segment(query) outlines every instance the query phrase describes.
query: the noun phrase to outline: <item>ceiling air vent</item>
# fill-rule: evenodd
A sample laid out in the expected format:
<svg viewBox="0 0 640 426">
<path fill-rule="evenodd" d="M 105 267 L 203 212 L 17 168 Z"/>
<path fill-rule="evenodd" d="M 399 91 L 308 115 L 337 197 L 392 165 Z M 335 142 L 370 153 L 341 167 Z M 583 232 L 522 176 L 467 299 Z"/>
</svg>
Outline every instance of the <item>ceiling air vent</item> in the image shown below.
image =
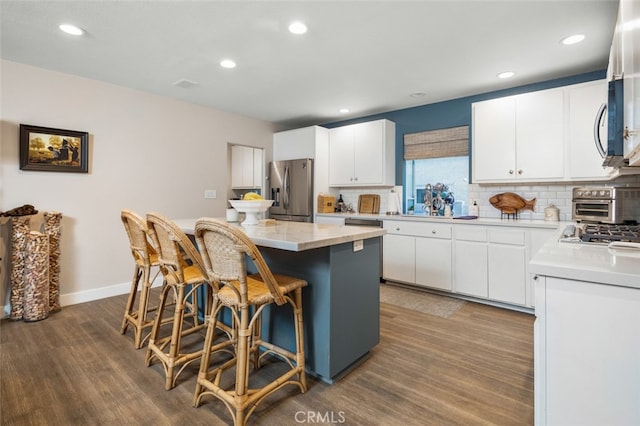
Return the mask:
<svg viewBox="0 0 640 426">
<path fill-rule="evenodd" d="M 186 79 L 180 79 L 173 83 L 174 86 L 176 86 L 186 89 L 198 84 L 199 83 Z"/>
</svg>

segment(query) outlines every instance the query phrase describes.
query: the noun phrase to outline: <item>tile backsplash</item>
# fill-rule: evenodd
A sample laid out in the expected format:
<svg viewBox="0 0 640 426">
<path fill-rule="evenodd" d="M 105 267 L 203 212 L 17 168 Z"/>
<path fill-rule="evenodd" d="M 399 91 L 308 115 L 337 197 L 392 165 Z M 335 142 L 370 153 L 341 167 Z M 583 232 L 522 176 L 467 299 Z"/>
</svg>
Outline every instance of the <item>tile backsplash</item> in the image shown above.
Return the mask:
<svg viewBox="0 0 640 426">
<path fill-rule="evenodd" d="M 528 200 L 536 197 L 535 211 L 524 210 L 520 211 L 520 218 L 544 220 L 544 208 L 552 204 L 559 208 L 560 220 L 571 221 L 571 203 L 572 191 L 573 187 L 586 186 L 640 185 L 640 175 L 626 175 L 611 181 L 583 182 L 576 182 L 557 184 L 505 185 L 469 184 L 469 193 L 468 206 L 476 201 L 479 207 L 480 217 L 500 218 L 501 212 L 492 206 L 489 201 L 490 197 L 496 194 L 506 192 L 513 192 Z M 332 188 L 331 194 L 337 197 L 341 194 L 345 203 L 352 204 L 353 208 L 357 209 L 358 198 L 359 194 L 380 194 L 380 214 L 388 211 L 389 207 L 390 187 L 373 187 L 371 188 Z M 397 186 L 393 188 L 398 194 L 402 194 L 402 186 Z"/>
<path fill-rule="evenodd" d="M 386 187 L 353 188 L 331 188 L 331 195 L 335 196 L 337 201 L 340 194 L 342 194 L 343 200 L 347 205 L 351 204 L 354 210 L 357 210 L 359 194 L 378 194 L 380 197 L 380 213 L 386 213 L 389 209 L 389 202 L 391 189 L 395 190 L 398 195 L 401 203 L 402 201 L 402 186 L 397 186 L 392 188 Z"/>
<path fill-rule="evenodd" d="M 575 182 L 559 184 L 508 185 L 489 185 L 469 184 L 469 202 L 477 201 L 481 217 L 492 217 L 499 218 L 501 214 L 499 210 L 492 206 L 489 201 L 490 197 L 496 194 L 506 192 L 513 192 L 528 200 L 536 198 L 535 211 L 523 210 L 519 213 L 521 218 L 544 220 L 544 209 L 552 204 L 559 208 L 559 214 L 560 220 L 571 221 L 572 195 L 573 187 L 588 186 L 639 185 L 640 185 L 640 175 L 630 175 L 620 177 L 612 181 L 582 182 Z"/>
</svg>

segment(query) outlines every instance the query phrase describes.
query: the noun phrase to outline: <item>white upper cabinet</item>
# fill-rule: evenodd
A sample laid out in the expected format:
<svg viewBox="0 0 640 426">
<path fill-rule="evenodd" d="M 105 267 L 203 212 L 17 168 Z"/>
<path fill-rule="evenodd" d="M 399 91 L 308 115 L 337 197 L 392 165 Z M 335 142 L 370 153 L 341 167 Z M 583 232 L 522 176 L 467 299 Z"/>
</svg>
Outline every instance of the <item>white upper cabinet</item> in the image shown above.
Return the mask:
<svg viewBox="0 0 640 426">
<path fill-rule="evenodd" d="M 560 90 L 545 90 L 516 96 L 516 178 L 530 181 L 535 180 L 554 180 L 564 178 L 564 147 L 563 143 L 564 119 L 564 92 Z"/>
<path fill-rule="evenodd" d="M 263 171 L 264 167 L 263 166 L 263 149 L 254 148 L 253 153 L 253 188 L 261 188 L 264 174 Z"/>
<path fill-rule="evenodd" d="M 607 84 L 605 79 L 479 102 L 472 105 L 472 139 L 473 181 L 479 183 L 496 183 L 551 182 L 597 180 L 611 179 L 613 171 L 610 167 L 602 167 L 603 159 L 597 147 L 595 137 L 599 138 L 605 151 L 607 143 L 607 116 L 601 114 L 601 107 L 607 103 Z"/>
<path fill-rule="evenodd" d="M 473 174 L 474 182 L 501 182 L 550 181 L 562 179 L 564 175 L 563 114 L 563 90 L 547 90 L 480 102 L 472 104 L 473 124 L 472 154 L 473 160 Z"/>
<path fill-rule="evenodd" d="M 593 82 L 571 86 L 568 91 L 569 103 L 569 139 L 568 143 L 569 165 L 569 179 L 574 180 L 608 179 L 611 168 L 602 166 L 603 160 L 596 146 L 599 142 L 605 151 L 607 144 L 607 122 L 606 109 L 600 109 L 606 107 L 607 95 L 607 84 L 605 80 L 600 80 Z"/>
<path fill-rule="evenodd" d="M 231 146 L 231 188 L 261 188 L 263 175 L 263 160 L 262 149 L 236 145 Z"/>
<path fill-rule="evenodd" d="M 319 149 L 327 150 L 326 146 L 328 138 L 328 129 L 318 126 L 309 126 L 307 127 L 279 132 L 274 134 L 273 139 L 273 161 L 300 159 L 306 158 L 317 159 L 319 155 Z"/>
<path fill-rule="evenodd" d="M 473 121 L 472 153 L 473 161 L 473 182 L 507 180 L 515 179 L 514 171 L 516 154 L 515 135 L 515 97 L 506 97 L 488 101 L 476 103 L 472 105 Z"/>
<path fill-rule="evenodd" d="M 395 182 L 395 123 L 387 120 L 379 120 L 371 122 L 361 123 L 331 129 L 329 133 L 329 186 L 370 186 L 374 185 L 393 186 Z"/>
</svg>

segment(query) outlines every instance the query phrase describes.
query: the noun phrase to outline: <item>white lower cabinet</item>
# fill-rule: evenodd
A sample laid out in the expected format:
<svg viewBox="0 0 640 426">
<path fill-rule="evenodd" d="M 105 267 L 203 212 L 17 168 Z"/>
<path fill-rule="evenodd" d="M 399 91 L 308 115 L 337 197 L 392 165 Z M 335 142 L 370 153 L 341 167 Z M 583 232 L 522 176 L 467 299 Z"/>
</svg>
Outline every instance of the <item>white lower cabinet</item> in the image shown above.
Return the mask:
<svg viewBox="0 0 640 426">
<path fill-rule="evenodd" d="M 426 222 L 396 221 L 390 221 L 384 220 L 384 227 L 387 231 L 383 241 L 383 279 L 447 290 L 452 290 L 452 258 L 451 225 L 437 224 Z"/>
<path fill-rule="evenodd" d="M 455 237 L 454 256 L 455 262 L 454 291 L 460 293 L 489 299 L 489 300 L 519 305 L 527 305 L 528 298 L 527 293 L 528 283 L 526 266 L 528 261 L 527 250 L 527 231 L 521 228 L 515 229 L 500 227 L 470 226 L 455 226 L 454 231 Z"/>
<path fill-rule="evenodd" d="M 451 252 L 452 246 L 449 231 L 449 238 L 429 237 L 418 237 L 415 242 L 416 248 L 416 265 L 415 270 L 416 278 L 415 282 L 416 284 L 444 290 L 452 290 L 452 256 Z"/>
<path fill-rule="evenodd" d="M 528 263 L 532 256 L 553 233 L 554 228 L 529 228 L 512 226 L 454 225 L 453 260 L 453 292 L 509 304 L 530 307 L 534 306 L 533 288 L 528 270 Z"/>
<path fill-rule="evenodd" d="M 532 256 L 553 233 L 556 229 L 512 226 L 471 225 L 442 223 L 423 221 L 384 220 L 384 227 L 387 231 L 384 237 L 383 250 L 383 279 L 443 290 L 497 302 L 533 308 L 534 302 L 532 281 L 529 276 L 528 263 Z"/>
<path fill-rule="evenodd" d="M 535 425 L 567 425 L 595 426 L 606 425 L 639 425 L 640 419 L 640 289 L 551 277 L 540 276 L 536 281 L 536 316 L 534 340 Z"/>
<path fill-rule="evenodd" d="M 403 235 L 386 234 L 383 238 L 383 277 L 390 280 L 409 283 L 415 283 L 416 274 L 415 267 L 415 237 Z"/>
<path fill-rule="evenodd" d="M 488 233 L 488 276 L 489 290 L 488 299 L 520 305 L 526 305 L 526 284 L 527 280 L 526 269 L 527 259 L 525 230 L 518 230 L 490 229 Z"/>
<path fill-rule="evenodd" d="M 455 239 L 454 260 L 454 279 L 455 285 L 454 290 L 459 293 L 486 298 L 488 297 L 488 265 L 487 261 L 488 257 L 488 252 L 486 231 L 485 227 L 477 226 L 467 226 L 461 225 L 454 228 Z"/>
</svg>

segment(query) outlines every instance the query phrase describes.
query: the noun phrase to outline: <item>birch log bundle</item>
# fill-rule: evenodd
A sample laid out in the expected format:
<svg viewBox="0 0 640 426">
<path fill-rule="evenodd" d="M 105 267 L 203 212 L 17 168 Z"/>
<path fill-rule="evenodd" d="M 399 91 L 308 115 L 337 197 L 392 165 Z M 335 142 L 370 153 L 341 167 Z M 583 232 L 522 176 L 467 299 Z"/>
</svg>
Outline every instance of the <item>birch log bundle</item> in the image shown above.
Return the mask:
<svg viewBox="0 0 640 426">
<path fill-rule="evenodd" d="M 46 319 L 49 315 L 49 240 L 48 235 L 36 231 L 32 231 L 28 234 L 24 259 L 24 271 L 23 280 L 24 284 L 23 321 L 36 321 Z"/>
<path fill-rule="evenodd" d="M 60 294 L 59 289 L 60 261 L 59 263 L 60 253 L 61 222 L 62 214 L 58 212 L 44 212 L 44 232 L 49 236 L 49 308 L 52 313 L 60 310 L 60 303 L 59 298 Z"/>
<path fill-rule="evenodd" d="M 10 303 L 11 303 L 10 319 L 15 320 L 35 321 L 47 318 L 50 312 L 60 311 L 60 293 L 59 286 L 60 264 L 61 213 L 55 212 L 44 212 L 43 232 L 31 231 L 30 226 L 31 216 L 12 217 L 11 273 L 10 277 L 11 283 Z"/>
<path fill-rule="evenodd" d="M 30 217 L 14 217 L 12 221 L 11 268 L 10 281 L 11 286 L 10 301 L 11 306 L 10 319 L 16 320 L 22 319 L 24 311 L 23 307 L 24 291 L 24 283 L 23 279 L 24 273 L 24 259 L 27 237 L 30 231 Z"/>
</svg>

